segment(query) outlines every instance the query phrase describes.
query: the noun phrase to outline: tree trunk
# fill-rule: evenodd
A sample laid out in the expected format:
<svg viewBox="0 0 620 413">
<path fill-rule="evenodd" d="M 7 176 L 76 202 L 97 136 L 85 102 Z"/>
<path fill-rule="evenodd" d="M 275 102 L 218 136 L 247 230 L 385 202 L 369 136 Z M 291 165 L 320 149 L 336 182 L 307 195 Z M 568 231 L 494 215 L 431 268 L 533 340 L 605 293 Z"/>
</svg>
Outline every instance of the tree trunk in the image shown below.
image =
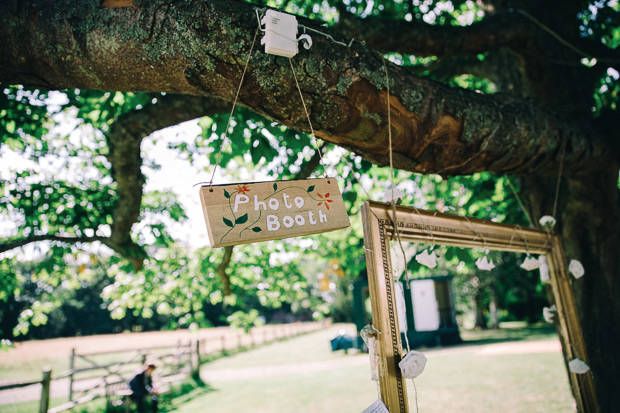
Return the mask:
<svg viewBox="0 0 620 413">
<path fill-rule="evenodd" d="M 476 292 L 474 299 L 475 313 L 475 329 L 486 329 L 488 328 L 486 319 L 484 314 L 484 310 L 482 290 L 479 288 Z"/>
<path fill-rule="evenodd" d="M 506 47 L 517 53 L 530 92 L 490 96 L 452 89 L 415 76 L 407 69 L 389 64 L 394 166 L 421 173 L 466 174 L 484 170 L 496 173 L 550 174 L 559 169 L 561 146 L 566 146 L 564 172 L 558 205 L 556 232 L 562 235 L 567 256 L 582 261 L 587 275 L 572 282 L 602 411 L 620 411 L 620 358 L 617 353 L 620 342 L 620 288 L 619 265 L 620 209 L 618 191 L 618 126 L 603 133 L 593 127 L 591 114 L 592 92 L 605 64 L 586 69 L 579 63 L 582 57 L 550 36 L 548 29 L 581 46 L 576 15 L 585 6 L 578 2 L 555 1 L 539 6 L 534 1 L 495 1 L 498 10 L 523 9 L 536 16 L 538 25 L 521 12 L 518 21 L 505 14 L 464 31 L 450 25 L 448 36 L 438 36 L 439 24 L 428 37 L 422 32 L 414 32 L 414 41 L 407 42 L 399 32 L 395 44 L 417 46 L 413 53 L 418 54 L 425 37 L 439 46 L 428 53 L 445 53 L 446 43 L 457 53 L 466 52 L 466 47 L 481 46 L 474 54 Z M 54 88 L 83 88 L 130 91 L 159 91 L 216 96 L 232 101 L 257 27 L 255 12 L 247 3 L 219 0 L 204 2 L 141 2 L 139 11 L 131 8 L 108 10 L 97 2 L 9 0 L 0 3 L 0 81 Z M 353 150 L 377 164 L 388 164 L 385 66 L 381 55 L 356 41 L 348 49 L 322 36 L 315 36 L 312 51 L 302 51 L 293 59 L 317 136 Z M 288 61 L 256 52 L 256 47 L 238 102 L 282 124 L 300 130 L 309 130 L 301 107 Z M 523 189 L 536 219 L 553 211 L 556 178 L 546 176 L 523 177 Z M 481 40 L 463 36 L 478 36 L 488 23 L 495 28 Z M 367 34 L 378 33 L 385 41 L 387 30 L 379 30 L 375 21 Z M 617 60 L 617 53 L 598 43 L 597 56 L 605 49 Z M 344 40 L 329 28 L 315 27 Z M 518 100 L 514 96 L 530 95 L 531 101 Z M 388 21 L 389 33 L 396 32 L 394 24 Z"/>
<path fill-rule="evenodd" d="M 562 235 L 567 260 L 576 259 L 582 263 L 586 272 L 581 279 L 571 278 L 581 324 L 602 412 L 620 412 L 620 393 L 618 389 L 618 373 L 620 369 L 620 358 L 617 353 L 620 343 L 620 284 L 619 270 L 620 242 L 620 199 L 618 189 L 618 168 L 612 163 L 601 161 L 600 170 L 596 173 L 576 175 L 562 179 L 556 215 L 558 222 L 555 231 Z M 528 177 L 523 180 L 523 188 L 535 217 L 552 214 L 555 191 L 555 179 Z"/>
<path fill-rule="evenodd" d="M 497 301 L 497 297 L 494 286 L 490 284 L 489 288 L 490 300 L 489 307 L 490 329 L 499 329 L 499 323 Z"/>
</svg>

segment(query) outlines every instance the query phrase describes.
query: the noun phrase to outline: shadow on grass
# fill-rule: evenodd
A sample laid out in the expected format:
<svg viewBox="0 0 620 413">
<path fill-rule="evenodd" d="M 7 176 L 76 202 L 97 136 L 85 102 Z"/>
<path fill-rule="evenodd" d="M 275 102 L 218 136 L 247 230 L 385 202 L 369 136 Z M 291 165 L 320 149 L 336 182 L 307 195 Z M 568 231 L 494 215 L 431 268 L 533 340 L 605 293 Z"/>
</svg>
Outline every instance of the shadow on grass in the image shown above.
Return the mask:
<svg viewBox="0 0 620 413">
<path fill-rule="evenodd" d="M 508 324 L 499 329 L 477 330 L 461 330 L 461 336 L 463 340 L 462 345 L 480 345 L 493 344 L 507 342 L 530 341 L 545 340 L 557 338 L 557 334 L 554 326 L 547 324 L 536 324 L 524 326 L 520 325 L 512 326 Z"/>
</svg>

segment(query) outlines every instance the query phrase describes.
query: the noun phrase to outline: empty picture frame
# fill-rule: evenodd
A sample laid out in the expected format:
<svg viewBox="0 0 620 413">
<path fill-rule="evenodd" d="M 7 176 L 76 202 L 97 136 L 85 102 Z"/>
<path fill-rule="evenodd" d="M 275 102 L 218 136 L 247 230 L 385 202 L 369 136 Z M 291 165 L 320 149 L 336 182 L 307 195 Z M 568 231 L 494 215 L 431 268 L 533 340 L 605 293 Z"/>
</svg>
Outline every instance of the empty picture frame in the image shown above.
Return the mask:
<svg viewBox="0 0 620 413">
<path fill-rule="evenodd" d="M 581 327 L 578 318 L 570 280 L 567 276 L 566 263 L 560 237 L 543 231 L 442 213 L 421 210 L 409 207 L 395 206 L 395 213 L 401 241 L 406 242 L 417 242 L 466 248 L 481 248 L 493 250 L 538 254 L 546 257 L 550 275 L 550 284 L 557 311 L 559 330 L 565 363 L 577 357 L 589 364 Z M 381 364 L 385 373 L 380 376 L 381 397 L 390 412 L 408 412 L 406 384 L 398 366 L 403 354 L 398 323 L 392 266 L 390 259 L 390 241 L 398 239 L 394 229 L 394 210 L 391 204 L 366 201 L 362 208 L 362 214 L 373 326 L 382 333 L 376 335 Z M 591 371 L 585 374 L 573 374 L 567 369 L 572 390 L 578 410 L 582 412 L 598 411 L 598 404 Z"/>
</svg>

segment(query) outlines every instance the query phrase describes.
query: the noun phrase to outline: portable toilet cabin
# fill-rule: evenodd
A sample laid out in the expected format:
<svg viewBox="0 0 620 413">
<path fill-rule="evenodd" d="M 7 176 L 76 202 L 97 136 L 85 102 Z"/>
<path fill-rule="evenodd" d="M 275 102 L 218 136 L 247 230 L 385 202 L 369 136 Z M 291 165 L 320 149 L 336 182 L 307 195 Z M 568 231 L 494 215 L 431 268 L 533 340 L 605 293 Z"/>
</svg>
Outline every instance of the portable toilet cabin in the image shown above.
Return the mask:
<svg viewBox="0 0 620 413">
<path fill-rule="evenodd" d="M 410 345 L 415 347 L 424 346 L 431 346 L 456 344 L 461 342 L 456 317 L 456 310 L 452 285 L 453 276 L 439 276 L 409 280 L 409 289 L 406 285 L 406 280 L 400 282 L 403 289 L 406 312 L 404 316 L 399 313 L 399 326 L 402 334 L 407 334 Z M 371 322 L 371 313 L 369 295 L 368 281 L 364 280 L 354 282 L 353 295 L 353 319 L 358 331 Z M 401 294 L 397 294 L 396 299 L 400 300 Z"/>
</svg>

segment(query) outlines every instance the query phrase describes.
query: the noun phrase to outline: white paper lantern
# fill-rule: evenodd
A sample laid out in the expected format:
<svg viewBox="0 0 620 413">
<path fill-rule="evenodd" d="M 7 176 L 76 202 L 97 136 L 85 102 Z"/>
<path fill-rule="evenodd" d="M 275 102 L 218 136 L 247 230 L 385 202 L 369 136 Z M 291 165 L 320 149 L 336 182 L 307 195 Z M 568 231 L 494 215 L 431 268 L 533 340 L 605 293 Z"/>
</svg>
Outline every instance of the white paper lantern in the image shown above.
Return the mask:
<svg viewBox="0 0 620 413">
<path fill-rule="evenodd" d="M 540 265 L 539 269 L 540 273 L 540 278 L 541 282 L 545 283 L 549 283 L 550 281 L 550 273 L 546 257 L 542 254 L 539 258 Z"/>
<path fill-rule="evenodd" d="M 585 273 L 585 270 L 583 266 L 580 261 L 573 259 L 572 259 L 569 264 L 569 272 L 577 279 L 581 278 Z"/>
<path fill-rule="evenodd" d="M 546 322 L 549 323 L 553 323 L 553 320 L 556 314 L 557 314 L 557 310 L 556 305 L 552 305 L 551 307 L 544 307 L 543 310 L 543 316 Z"/>
<path fill-rule="evenodd" d="M 544 215 L 546 216 L 541 217 L 539 221 L 540 225 L 544 228 L 547 229 L 551 229 L 555 226 L 556 222 L 556 219 L 552 216 L 548 215 Z"/>
<path fill-rule="evenodd" d="M 417 255 L 416 257 L 416 261 L 422 265 L 424 265 L 431 269 L 435 267 L 437 265 L 435 253 L 434 252 L 428 253 L 428 250 L 424 250 L 422 253 Z"/>
<path fill-rule="evenodd" d="M 587 373 L 590 369 L 590 368 L 585 362 L 578 358 L 571 360 L 568 365 L 569 365 L 569 369 L 572 373 L 579 374 L 583 374 Z"/>
<path fill-rule="evenodd" d="M 540 259 L 529 256 L 528 256 L 521 265 L 520 267 L 526 270 L 530 271 L 539 268 L 541 265 Z"/>
<path fill-rule="evenodd" d="M 477 267 L 481 270 L 489 271 L 496 267 L 495 266 L 493 262 L 493 261 L 486 256 L 483 257 L 478 259 L 475 263 Z"/>
</svg>

